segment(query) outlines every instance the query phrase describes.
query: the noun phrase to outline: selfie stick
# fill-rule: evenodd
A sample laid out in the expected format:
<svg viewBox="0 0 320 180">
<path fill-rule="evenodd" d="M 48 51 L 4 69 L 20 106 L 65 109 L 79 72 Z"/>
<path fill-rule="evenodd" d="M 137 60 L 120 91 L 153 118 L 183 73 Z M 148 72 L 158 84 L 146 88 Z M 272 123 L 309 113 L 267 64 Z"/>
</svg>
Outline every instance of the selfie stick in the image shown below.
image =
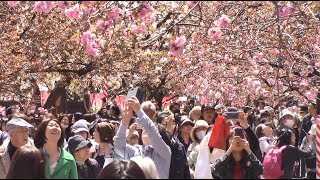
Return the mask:
<svg viewBox="0 0 320 180">
<path fill-rule="evenodd" d="M 315 121 L 317 125 L 316 132 L 316 179 L 320 179 L 320 90 L 317 95 L 316 104 L 317 108 L 316 117 L 315 116 L 316 120 Z"/>
</svg>

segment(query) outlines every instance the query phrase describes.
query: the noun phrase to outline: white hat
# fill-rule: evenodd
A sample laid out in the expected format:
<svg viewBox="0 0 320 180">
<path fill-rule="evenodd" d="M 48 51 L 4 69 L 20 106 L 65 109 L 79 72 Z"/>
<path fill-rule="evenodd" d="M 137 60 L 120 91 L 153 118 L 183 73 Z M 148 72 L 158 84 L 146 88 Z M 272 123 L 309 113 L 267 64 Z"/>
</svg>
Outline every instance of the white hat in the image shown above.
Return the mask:
<svg viewBox="0 0 320 180">
<path fill-rule="evenodd" d="M 209 127 L 208 123 L 204 120 L 197 120 L 195 123 L 195 124 L 191 131 L 190 137 L 194 142 L 195 140 L 194 136 L 194 132 L 197 128 L 201 127 L 204 127 L 209 128 Z"/>
<path fill-rule="evenodd" d="M 273 108 L 269 106 L 265 106 L 264 109 L 265 110 L 269 112 L 270 113 L 274 112 L 274 109 Z"/>
<path fill-rule="evenodd" d="M 89 127 L 90 123 L 83 119 L 79 119 L 81 120 L 76 121 L 72 127 L 71 128 L 71 129 L 73 133 L 77 133 L 83 131 L 87 132 L 88 134 L 89 132 Z"/>
<path fill-rule="evenodd" d="M 316 132 L 317 124 L 313 124 L 311 127 L 310 131 L 308 133 L 311 135 L 316 135 Z"/>
<path fill-rule="evenodd" d="M 293 113 L 289 110 L 288 109 L 284 109 L 280 114 L 280 120 L 286 115 L 291 115 L 294 119 L 294 117 Z"/>
</svg>

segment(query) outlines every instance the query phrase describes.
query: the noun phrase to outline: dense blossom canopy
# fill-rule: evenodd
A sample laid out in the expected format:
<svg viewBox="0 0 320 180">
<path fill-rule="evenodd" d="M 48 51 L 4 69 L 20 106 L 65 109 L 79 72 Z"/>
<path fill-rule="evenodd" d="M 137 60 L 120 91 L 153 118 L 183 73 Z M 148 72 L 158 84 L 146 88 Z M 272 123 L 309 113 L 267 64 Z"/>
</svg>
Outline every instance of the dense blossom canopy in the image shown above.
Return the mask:
<svg viewBox="0 0 320 180">
<path fill-rule="evenodd" d="M 205 2 L 201 1 L 143 1 L 62 1 L 58 2 L 50 1 L 15 1 L 7 2 L 3 0 L 0 4 L 0 58 L 0 97 L 10 97 L 14 94 L 26 98 L 30 97 L 30 90 L 32 83 L 52 89 L 55 81 L 59 80 L 64 81 L 70 91 L 82 95 L 93 89 L 102 90 L 103 80 L 107 79 L 110 94 L 120 94 L 126 92 L 131 86 L 142 86 L 149 97 L 159 101 L 164 95 L 198 95 L 215 101 L 219 96 L 222 102 L 243 106 L 263 97 L 274 106 L 278 103 L 278 97 L 305 101 L 314 99 L 320 85 L 319 35 L 320 11 L 320 3 L 315 1 L 272 2 L 234 1 Z"/>
</svg>

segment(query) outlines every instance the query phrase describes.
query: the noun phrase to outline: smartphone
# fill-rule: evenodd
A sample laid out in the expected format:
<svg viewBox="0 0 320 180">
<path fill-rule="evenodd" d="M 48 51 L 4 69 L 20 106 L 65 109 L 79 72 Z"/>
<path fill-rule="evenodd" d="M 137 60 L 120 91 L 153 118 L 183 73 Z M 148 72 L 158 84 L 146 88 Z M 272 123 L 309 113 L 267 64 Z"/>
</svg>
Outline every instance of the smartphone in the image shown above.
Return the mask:
<svg viewBox="0 0 320 180">
<path fill-rule="evenodd" d="M 137 97 L 137 98 L 141 104 L 144 100 L 144 91 L 140 89 L 137 87 L 130 89 L 127 94 L 126 98 L 127 100 L 133 96 Z"/>
<path fill-rule="evenodd" d="M 225 113 L 226 119 L 239 119 L 239 113 L 237 112 L 227 112 Z"/>
<path fill-rule="evenodd" d="M 235 130 L 235 136 L 239 136 L 240 138 L 244 139 L 244 132 L 243 128 L 239 127 L 238 126 Z"/>
</svg>

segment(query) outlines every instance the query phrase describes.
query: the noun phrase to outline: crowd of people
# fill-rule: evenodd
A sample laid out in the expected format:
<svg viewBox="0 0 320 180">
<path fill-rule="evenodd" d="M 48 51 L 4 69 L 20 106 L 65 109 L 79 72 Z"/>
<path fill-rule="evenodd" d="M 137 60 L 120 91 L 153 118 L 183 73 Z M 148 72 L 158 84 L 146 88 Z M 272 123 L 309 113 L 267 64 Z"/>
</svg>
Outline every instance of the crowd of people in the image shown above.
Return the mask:
<svg viewBox="0 0 320 180">
<path fill-rule="evenodd" d="M 317 104 L 313 101 L 305 105 L 272 107 L 264 102 L 260 102 L 256 107 L 227 107 L 222 104 L 209 103 L 201 104 L 194 101 L 190 103 L 178 101 L 163 109 L 159 109 L 151 100 L 140 103 L 136 97 L 130 97 L 119 105 L 113 104 L 103 107 L 97 114 L 83 114 L 79 112 L 74 114 L 56 114 L 47 110 L 40 111 L 35 114 L 25 113 L 20 105 L 13 105 L 5 108 L 5 112 L 1 116 L 0 157 L 0 178 L 4 178 L 85 179 L 172 179 L 227 178 L 234 179 L 299 178 L 316 179 L 316 112 Z"/>
</svg>

